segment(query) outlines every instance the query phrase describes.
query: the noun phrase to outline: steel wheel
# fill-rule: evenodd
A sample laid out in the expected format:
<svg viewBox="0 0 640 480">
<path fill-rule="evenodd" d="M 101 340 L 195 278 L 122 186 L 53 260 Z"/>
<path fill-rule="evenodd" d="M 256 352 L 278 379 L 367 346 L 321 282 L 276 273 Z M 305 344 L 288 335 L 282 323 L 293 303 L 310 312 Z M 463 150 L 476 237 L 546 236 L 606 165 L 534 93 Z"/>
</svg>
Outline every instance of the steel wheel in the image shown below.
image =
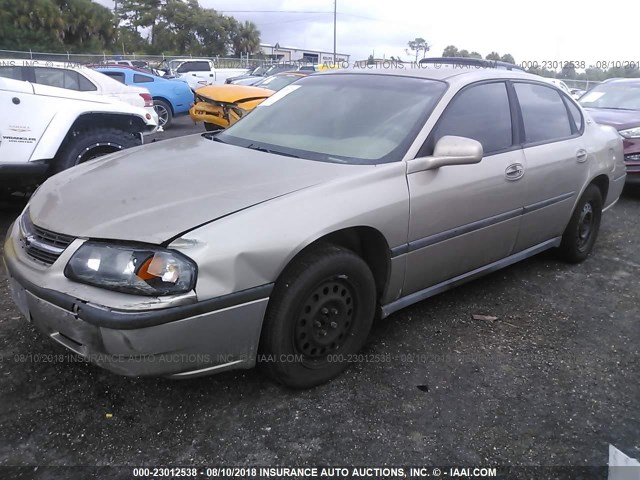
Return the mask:
<svg viewBox="0 0 640 480">
<path fill-rule="evenodd" d="M 327 354 L 339 352 L 351 333 L 356 308 L 354 288 L 348 279 L 343 277 L 337 277 L 323 282 L 308 296 L 298 315 L 294 330 L 293 339 L 296 351 L 305 356 L 305 363 L 311 366 L 326 359 Z"/>
<path fill-rule="evenodd" d="M 577 247 L 580 251 L 584 251 L 589 242 L 593 229 L 595 219 L 593 205 L 590 203 L 586 203 L 580 213 L 578 224 Z"/>
</svg>

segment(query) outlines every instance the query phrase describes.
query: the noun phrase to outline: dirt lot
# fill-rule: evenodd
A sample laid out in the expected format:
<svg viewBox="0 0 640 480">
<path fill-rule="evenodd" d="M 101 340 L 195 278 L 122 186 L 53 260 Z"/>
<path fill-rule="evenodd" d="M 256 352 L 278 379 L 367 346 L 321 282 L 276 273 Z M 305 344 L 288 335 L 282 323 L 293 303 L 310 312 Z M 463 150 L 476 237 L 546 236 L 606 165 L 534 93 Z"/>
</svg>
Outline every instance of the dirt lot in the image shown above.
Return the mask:
<svg viewBox="0 0 640 480">
<path fill-rule="evenodd" d="M 63 348 L 40 335 L 23 319 L 10 301 L 4 269 L 0 274 L 0 465 L 213 465 L 395 464 L 406 465 L 606 465 L 609 442 L 634 458 L 640 458 L 640 247 L 640 190 L 627 191 L 616 207 L 606 214 L 594 255 L 578 267 L 561 263 L 549 252 L 419 304 L 376 324 L 365 353 L 390 354 L 392 361 L 355 363 L 340 379 L 308 391 L 291 391 L 275 385 L 254 370 L 184 381 L 122 378 L 83 363 L 44 363 L 48 355 L 66 353 Z M 19 203 L 0 210 L 0 229 L 4 232 L 21 208 Z M 497 316 L 497 321 L 473 320 L 473 313 Z M 40 361 L 18 359 L 23 354 L 40 354 Z"/>
</svg>

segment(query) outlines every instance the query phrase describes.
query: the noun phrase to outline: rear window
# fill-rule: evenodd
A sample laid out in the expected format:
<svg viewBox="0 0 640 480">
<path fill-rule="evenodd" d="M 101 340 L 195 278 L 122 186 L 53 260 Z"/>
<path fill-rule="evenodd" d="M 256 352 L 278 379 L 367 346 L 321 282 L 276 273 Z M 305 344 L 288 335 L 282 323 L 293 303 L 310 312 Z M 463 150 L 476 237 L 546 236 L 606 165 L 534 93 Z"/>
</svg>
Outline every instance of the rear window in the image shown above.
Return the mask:
<svg viewBox="0 0 640 480">
<path fill-rule="evenodd" d="M 552 88 L 536 84 L 524 83 L 516 83 L 514 87 L 521 107 L 524 124 L 526 143 L 533 143 L 550 142 L 572 136 L 572 128 L 565 104 L 559 92 Z"/>
<path fill-rule="evenodd" d="M 197 71 L 207 72 L 211 70 L 211 66 L 210 66 L 209 62 L 203 61 L 194 61 L 190 62 L 185 62 L 178 68 L 178 72 L 199 72 Z"/>
<path fill-rule="evenodd" d="M 38 84 L 73 90 L 80 91 L 80 81 L 78 72 L 74 71 L 55 68 L 34 68 L 35 78 L 35 82 Z"/>
<path fill-rule="evenodd" d="M 125 84 L 125 77 L 124 73 L 118 72 L 100 72 L 107 76 L 121 83 Z"/>
<path fill-rule="evenodd" d="M 134 74 L 134 83 L 148 83 L 155 82 L 153 78 L 149 76 L 137 74 Z"/>
</svg>

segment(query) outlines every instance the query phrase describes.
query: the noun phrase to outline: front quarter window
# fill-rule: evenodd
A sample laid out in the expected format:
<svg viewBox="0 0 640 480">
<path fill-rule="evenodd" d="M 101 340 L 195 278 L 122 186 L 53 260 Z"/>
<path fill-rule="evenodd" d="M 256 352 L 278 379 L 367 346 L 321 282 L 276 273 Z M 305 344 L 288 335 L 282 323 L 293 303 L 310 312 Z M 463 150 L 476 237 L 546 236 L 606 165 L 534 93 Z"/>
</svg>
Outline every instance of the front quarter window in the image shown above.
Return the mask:
<svg viewBox="0 0 640 480">
<path fill-rule="evenodd" d="M 369 164 L 384 163 L 401 160 L 406 151 L 446 89 L 445 82 L 426 79 L 391 75 L 342 73 L 306 77 L 286 87 L 259 106 L 250 114 L 216 137 L 223 141 L 248 148 L 255 148 L 315 160 L 340 163 Z"/>
</svg>

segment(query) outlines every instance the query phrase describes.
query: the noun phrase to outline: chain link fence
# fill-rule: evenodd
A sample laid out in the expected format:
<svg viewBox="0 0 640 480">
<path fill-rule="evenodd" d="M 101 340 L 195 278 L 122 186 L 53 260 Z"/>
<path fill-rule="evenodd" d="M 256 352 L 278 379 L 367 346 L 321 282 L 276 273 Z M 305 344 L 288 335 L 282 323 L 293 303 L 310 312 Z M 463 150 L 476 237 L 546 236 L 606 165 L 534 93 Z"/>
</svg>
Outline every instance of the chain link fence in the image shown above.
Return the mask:
<svg viewBox="0 0 640 480">
<path fill-rule="evenodd" d="M 278 63 L 272 60 L 245 57 L 239 58 L 211 57 L 204 56 L 194 57 L 190 55 L 128 55 L 104 53 L 100 54 L 48 53 L 44 52 L 0 50 L 0 61 L 3 59 L 12 59 L 30 61 L 59 62 L 86 65 L 121 61 L 125 60 L 133 62 L 146 62 L 150 67 L 158 66 L 165 62 L 175 59 L 204 58 L 214 61 L 217 68 L 250 68 Z"/>
</svg>

